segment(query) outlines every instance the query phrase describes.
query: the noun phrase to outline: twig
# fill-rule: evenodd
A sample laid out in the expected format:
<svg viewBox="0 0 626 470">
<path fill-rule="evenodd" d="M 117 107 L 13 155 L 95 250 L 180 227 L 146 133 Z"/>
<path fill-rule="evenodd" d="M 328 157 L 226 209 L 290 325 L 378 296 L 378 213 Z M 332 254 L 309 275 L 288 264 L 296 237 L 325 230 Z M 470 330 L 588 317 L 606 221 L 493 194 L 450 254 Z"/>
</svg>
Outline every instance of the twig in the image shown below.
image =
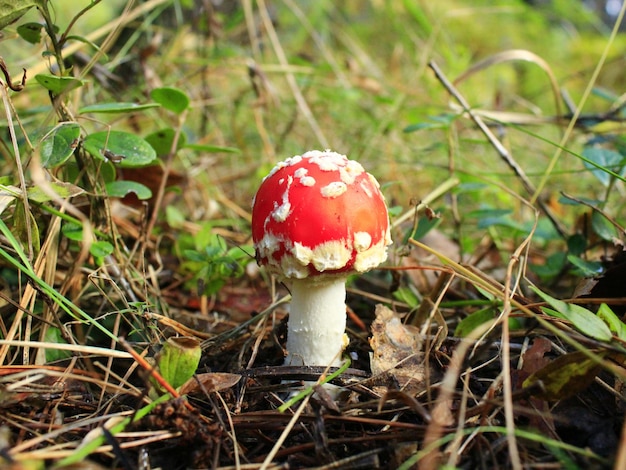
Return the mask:
<svg viewBox="0 0 626 470">
<path fill-rule="evenodd" d="M 23 75 L 20 83 L 15 84 L 13 83 L 7 66 L 4 60 L 0 56 L 0 68 L 4 75 L 6 80 L 6 85 L 12 90 L 18 92 L 24 89 L 27 76 L 26 73 L 26 69 L 23 69 Z"/>
<path fill-rule="evenodd" d="M 414 216 L 421 210 L 425 208 L 436 200 L 444 195 L 455 187 L 459 185 L 460 181 L 458 178 L 452 177 L 446 180 L 422 199 L 419 202 L 415 207 L 413 207 L 393 221 L 392 225 L 394 228 L 399 226 L 404 222 Z"/>
<path fill-rule="evenodd" d="M 536 189 L 523 170 L 517 163 L 506 148 L 497 138 L 477 113 L 474 112 L 468 102 L 446 77 L 435 62 L 431 61 L 428 65 L 434 72 L 437 78 L 451 95 L 457 101 L 486 137 L 495 149 L 499 155 L 512 170 L 519 179 L 527 192 L 531 195 L 535 195 Z M 541 210 L 549 219 L 562 237 L 566 237 L 567 231 L 554 215 L 545 202 L 538 198 L 536 201 Z"/>
<path fill-rule="evenodd" d="M 621 234 L 625 234 L 625 230 L 622 226 L 614 217 L 610 216 L 607 212 L 586 200 L 578 198 L 567 193 L 561 191 L 561 195 L 566 198 L 588 207 L 595 212 L 599 213 L 601 215 L 613 225 L 616 230 Z"/>
<path fill-rule="evenodd" d="M 97 355 L 107 357 L 125 359 L 131 358 L 130 354 L 122 351 L 99 347 L 84 345 L 62 343 L 19 340 L 8 340 L 0 339 L 0 345 L 3 345 L 17 347 L 25 347 L 69 351 L 86 355 Z"/>
<path fill-rule="evenodd" d="M 440 417 L 443 410 L 449 406 L 449 402 L 454 395 L 456 386 L 464 359 L 471 346 L 490 328 L 489 324 L 484 324 L 477 327 L 465 338 L 461 341 L 453 353 L 445 375 L 441 382 L 440 391 L 431 414 L 432 419 L 427 427 L 422 445 L 424 449 L 424 453 L 418 463 L 419 470 L 428 470 L 439 468 L 441 453 L 438 445 L 435 445 L 442 437 L 445 426 Z M 450 439 L 456 435 L 452 433 L 449 435 Z"/>
<path fill-rule="evenodd" d="M 261 320 L 279 306 L 286 303 L 291 299 L 291 295 L 286 295 L 272 304 L 262 312 L 231 329 L 217 335 L 207 340 L 203 341 L 201 346 L 203 350 L 215 345 L 220 344 L 238 336 L 251 325 Z"/>
<path fill-rule="evenodd" d="M 515 434 L 515 420 L 513 406 L 513 398 L 510 350 L 510 330 L 509 321 L 512 308 L 512 298 L 516 290 L 511 285 L 513 277 L 513 270 L 515 266 L 523 256 L 524 251 L 528 248 L 537 224 L 537 218 L 535 218 L 533 229 L 516 250 L 507 266 L 506 279 L 504 286 L 502 314 L 500 320 L 502 323 L 502 359 L 503 389 L 505 424 L 507 431 L 507 440 L 512 468 L 519 470 L 523 469 Z"/>
<path fill-rule="evenodd" d="M 181 397 L 177 390 L 172 387 L 161 375 L 154 366 L 149 363 L 133 349 L 129 343 L 123 338 L 119 338 L 118 341 L 141 367 L 148 372 L 153 379 L 174 399 Z M 185 399 L 184 404 L 187 409 L 191 411 L 195 410 L 193 406 Z"/>
</svg>

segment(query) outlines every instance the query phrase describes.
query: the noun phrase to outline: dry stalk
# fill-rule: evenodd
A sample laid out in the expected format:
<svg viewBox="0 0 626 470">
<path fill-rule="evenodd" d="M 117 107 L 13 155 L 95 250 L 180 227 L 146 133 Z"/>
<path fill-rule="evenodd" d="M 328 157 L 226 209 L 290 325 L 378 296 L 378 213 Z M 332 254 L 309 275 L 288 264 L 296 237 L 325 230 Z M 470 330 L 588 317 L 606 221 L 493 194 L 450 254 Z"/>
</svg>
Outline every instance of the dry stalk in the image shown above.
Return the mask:
<svg viewBox="0 0 626 470">
<path fill-rule="evenodd" d="M 490 325 L 487 323 L 478 327 L 470 333 L 467 337 L 460 341 L 457 347 L 454 351 L 447 370 L 441 382 L 440 391 L 431 414 L 432 418 L 427 427 L 422 445 L 424 449 L 431 448 L 418 463 L 419 470 L 436 470 L 440 465 L 441 454 L 438 449 L 437 442 L 442 436 L 444 431 L 445 425 L 438 417 L 441 412 L 447 410 L 450 402 L 456 391 L 456 384 L 458 380 L 465 357 L 469 350 L 489 329 Z"/>
<path fill-rule="evenodd" d="M 430 62 L 430 66 L 437 78 L 451 95 L 453 96 L 486 137 L 498 154 L 513 171 L 520 181 L 528 194 L 535 196 L 536 189 L 523 170 L 517 163 L 505 146 L 500 142 L 478 114 L 473 111 L 470 105 L 463 96 L 446 77 L 435 62 Z M 535 201 L 544 214 L 548 217 L 558 232 L 565 238 L 567 232 L 550 208 L 544 201 L 539 198 Z"/>
<path fill-rule="evenodd" d="M 266 30 L 275 53 L 279 61 L 286 71 L 285 76 L 287 82 L 300 110 L 316 137 L 320 145 L 324 148 L 329 148 L 329 143 L 313 114 L 296 81 L 294 74 L 288 70 L 288 62 L 287 57 L 281 44 L 271 19 L 269 15 L 265 0 L 258 0 L 259 11 L 263 25 Z"/>
</svg>

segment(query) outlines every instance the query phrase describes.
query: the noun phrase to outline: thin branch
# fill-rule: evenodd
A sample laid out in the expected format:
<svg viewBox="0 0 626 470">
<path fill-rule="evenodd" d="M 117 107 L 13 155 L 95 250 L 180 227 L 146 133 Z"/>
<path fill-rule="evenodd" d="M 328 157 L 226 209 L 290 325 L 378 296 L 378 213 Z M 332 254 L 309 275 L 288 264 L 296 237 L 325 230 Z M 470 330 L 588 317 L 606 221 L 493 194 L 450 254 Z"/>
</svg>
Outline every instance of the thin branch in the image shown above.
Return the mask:
<svg viewBox="0 0 626 470">
<path fill-rule="evenodd" d="M 527 192 L 531 195 L 536 194 L 536 189 L 525 173 L 523 169 L 519 166 L 505 146 L 501 143 L 481 118 L 473 110 L 467 101 L 446 77 L 436 63 L 432 61 L 428 65 L 434 72 L 437 78 L 442 84 L 453 98 L 457 101 L 486 137 L 495 149 L 499 155 L 512 170 L 519 179 Z M 566 237 L 567 231 L 545 203 L 542 199 L 537 199 L 537 204 L 541 210 L 549 219 L 562 237 Z"/>
</svg>

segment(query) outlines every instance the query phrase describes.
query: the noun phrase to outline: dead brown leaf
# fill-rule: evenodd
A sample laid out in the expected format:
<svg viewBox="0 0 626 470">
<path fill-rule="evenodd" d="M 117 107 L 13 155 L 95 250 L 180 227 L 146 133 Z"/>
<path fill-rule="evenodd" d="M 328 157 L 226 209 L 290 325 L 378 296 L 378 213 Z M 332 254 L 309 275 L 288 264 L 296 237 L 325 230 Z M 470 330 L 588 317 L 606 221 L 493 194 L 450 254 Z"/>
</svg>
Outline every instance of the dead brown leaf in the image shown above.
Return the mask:
<svg viewBox="0 0 626 470">
<path fill-rule="evenodd" d="M 530 375 L 547 365 L 551 360 L 544 355 L 552 349 L 552 345 L 550 341 L 542 337 L 538 337 L 534 341 L 531 347 L 524 353 L 523 358 L 524 359 L 523 363 L 522 370 Z"/>
<path fill-rule="evenodd" d="M 533 393 L 533 395 L 546 400 L 561 400 L 581 392 L 591 384 L 601 369 L 601 364 L 594 358 L 589 357 L 585 351 L 577 351 L 560 356 L 532 374 L 523 383 L 524 387 L 540 386 L 540 391 Z M 593 352 L 601 359 L 609 353 L 603 350 Z"/>
<path fill-rule="evenodd" d="M 376 317 L 372 324 L 372 336 L 369 341 L 373 351 L 370 359 L 372 374 L 375 375 L 388 373 L 395 378 L 400 386 L 409 393 L 418 393 L 423 390 L 425 386 L 424 355 L 422 349 L 423 340 L 417 328 L 403 324 L 399 316 L 388 308 L 382 305 L 378 305 L 375 310 Z"/>
<path fill-rule="evenodd" d="M 184 384 L 181 387 L 179 391 L 181 395 L 187 395 L 192 393 L 205 392 L 209 393 L 226 390 L 236 385 L 241 380 L 241 375 L 228 373 L 205 373 L 201 374 L 198 374 L 190 379 Z"/>
</svg>

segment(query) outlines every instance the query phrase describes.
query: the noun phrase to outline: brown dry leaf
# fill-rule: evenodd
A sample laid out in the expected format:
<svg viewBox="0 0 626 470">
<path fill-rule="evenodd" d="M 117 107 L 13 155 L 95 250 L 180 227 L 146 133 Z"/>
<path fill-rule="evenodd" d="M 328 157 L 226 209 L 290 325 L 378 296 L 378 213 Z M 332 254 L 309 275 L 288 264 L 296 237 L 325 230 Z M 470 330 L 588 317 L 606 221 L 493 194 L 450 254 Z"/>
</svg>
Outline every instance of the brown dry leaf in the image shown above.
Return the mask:
<svg viewBox="0 0 626 470">
<path fill-rule="evenodd" d="M 523 384 L 524 388 L 540 385 L 542 390 L 532 395 L 547 400 L 561 400 L 576 394 L 587 388 L 592 383 L 602 366 L 594 359 L 589 357 L 582 351 L 577 351 L 565 354 L 552 361 L 528 377 Z M 605 357 L 609 351 L 593 351 L 600 358 Z"/>
<path fill-rule="evenodd" d="M 156 313 L 148 312 L 144 312 L 143 316 L 147 319 L 158 321 L 161 325 L 172 328 L 175 332 L 181 335 L 188 337 L 193 337 L 202 339 L 206 339 L 211 338 L 212 334 L 197 330 L 191 328 L 171 318 Z"/>
<path fill-rule="evenodd" d="M 422 351 L 422 338 L 417 328 L 402 324 L 400 317 L 388 308 L 382 305 L 377 305 L 375 313 L 376 317 L 371 326 L 372 336 L 369 341 L 373 351 L 370 358 L 371 369 L 373 375 L 388 373 L 395 378 L 401 387 L 409 393 L 417 393 L 423 390 L 425 385 L 424 360 L 424 355 Z"/>
<path fill-rule="evenodd" d="M 550 361 L 550 359 L 545 357 L 545 353 L 551 351 L 552 345 L 550 341 L 543 337 L 539 337 L 534 340 L 533 345 L 523 354 L 523 365 L 522 370 L 530 375 L 547 365 Z"/>
<path fill-rule="evenodd" d="M 206 373 L 202 374 L 199 374 L 192 378 L 182 385 L 179 391 L 181 395 L 187 395 L 191 393 L 203 392 L 205 391 L 208 393 L 225 390 L 234 386 L 240 381 L 242 375 L 227 373 Z"/>
</svg>

